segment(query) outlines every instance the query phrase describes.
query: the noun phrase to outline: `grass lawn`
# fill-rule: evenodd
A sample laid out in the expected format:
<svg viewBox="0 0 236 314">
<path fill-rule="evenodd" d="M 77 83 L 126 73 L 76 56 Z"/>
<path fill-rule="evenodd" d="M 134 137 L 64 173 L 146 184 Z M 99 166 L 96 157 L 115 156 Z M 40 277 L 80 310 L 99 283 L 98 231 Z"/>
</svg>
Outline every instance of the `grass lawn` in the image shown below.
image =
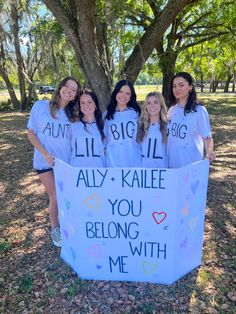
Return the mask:
<svg viewBox="0 0 236 314">
<path fill-rule="evenodd" d="M 144 101 L 145 98 L 148 93 L 153 91 L 157 91 L 162 92 L 162 85 L 135 85 L 135 89 L 137 96 L 137 100 L 140 101 Z M 10 98 L 8 93 L 7 90 L 0 90 L 0 103 L 4 101 L 4 102 L 8 100 Z M 51 95 L 50 94 L 46 95 L 43 95 L 37 94 L 38 98 L 41 99 L 45 98 L 50 99 L 51 99 Z M 216 94 L 212 94 L 214 98 L 214 95 L 225 95 L 222 91 L 218 91 Z M 18 89 L 17 91 L 16 89 L 16 94 L 19 99 L 20 96 Z M 209 93 L 198 93 L 201 95 L 209 95 Z M 207 90 L 206 87 L 205 90 Z M 199 91 L 199 89 L 196 90 Z"/>
<path fill-rule="evenodd" d="M 231 94 L 217 94 L 213 95 L 201 94 L 201 98 L 210 113 L 217 157 L 210 169 L 202 265 L 171 286 L 133 282 L 91 281 L 82 281 L 77 276 L 60 258 L 60 250 L 52 245 L 49 235 L 49 220 L 47 210 L 48 199 L 45 195 L 44 191 L 32 169 L 32 162 L 33 150 L 27 139 L 26 125 L 29 114 L 17 112 L 0 112 L 1 145 L 0 156 L 1 167 L 0 178 L 1 207 L 0 218 L 0 253 L 1 257 L 0 266 L 0 313 L 117 313 L 197 313 L 236 313 L 236 292 L 235 259 L 236 251 L 235 244 L 236 216 L 235 207 L 236 195 L 235 191 L 236 171 L 236 97 Z"/>
</svg>

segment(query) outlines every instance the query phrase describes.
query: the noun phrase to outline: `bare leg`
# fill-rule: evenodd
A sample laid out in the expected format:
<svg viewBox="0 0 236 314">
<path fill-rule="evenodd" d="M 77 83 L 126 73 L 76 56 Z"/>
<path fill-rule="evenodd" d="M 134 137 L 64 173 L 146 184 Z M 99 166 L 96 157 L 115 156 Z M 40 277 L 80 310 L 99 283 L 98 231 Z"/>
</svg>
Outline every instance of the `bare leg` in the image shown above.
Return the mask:
<svg viewBox="0 0 236 314">
<path fill-rule="evenodd" d="M 52 227 L 57 227 L 59 226 L 58 215 L 58 209 L 56 195 L 55 183 L 53 171 L 49 171 L 38 175 L 41 181 L 44 186 L 47 193 L 49 197 L 49 206 L 48 211 L 49 209 L 49 214 L 50 222 Z"/>
</svg>

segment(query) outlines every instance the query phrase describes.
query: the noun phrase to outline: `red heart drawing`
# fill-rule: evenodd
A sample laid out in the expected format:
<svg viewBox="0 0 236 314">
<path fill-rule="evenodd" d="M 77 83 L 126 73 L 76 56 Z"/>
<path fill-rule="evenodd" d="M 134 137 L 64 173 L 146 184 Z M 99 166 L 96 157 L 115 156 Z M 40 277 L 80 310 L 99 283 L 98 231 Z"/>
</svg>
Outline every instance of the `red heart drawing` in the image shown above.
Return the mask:
<svg viewBox="0 0 236 314">
<path fill-rule="evenodd" d="M 157 224 L 161 224 L 165 219 L 167 215 L 165 212 L 153 212 L 152 215 L 154 219 Z"/>
</svg>

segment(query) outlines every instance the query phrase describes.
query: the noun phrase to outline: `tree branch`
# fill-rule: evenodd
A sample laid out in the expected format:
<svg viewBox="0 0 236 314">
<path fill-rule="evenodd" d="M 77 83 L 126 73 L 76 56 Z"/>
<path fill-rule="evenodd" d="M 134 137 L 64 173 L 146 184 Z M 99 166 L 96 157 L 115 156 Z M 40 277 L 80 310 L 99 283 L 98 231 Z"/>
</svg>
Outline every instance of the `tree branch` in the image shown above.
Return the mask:
<svg viewBox="0 0 236 314">
<path fill-rule="evenodd" d="M 160 41 L 164 33 L 168 27 L 175 18 L 179 12 L 188 5 L 199 1 L 197 0 L 170 0 L 164 8 L 159 17 L 155 17 L 153 21 L 149 26 L 144 34 L 140 39 L 133 51 L 127 60 L 125 66 L 122 70 L 122 74 L 123 74 L 133 82 L 135 81 L 138 75 L 146 61 L 155 47 L 156 43 Z"/>
</svg>

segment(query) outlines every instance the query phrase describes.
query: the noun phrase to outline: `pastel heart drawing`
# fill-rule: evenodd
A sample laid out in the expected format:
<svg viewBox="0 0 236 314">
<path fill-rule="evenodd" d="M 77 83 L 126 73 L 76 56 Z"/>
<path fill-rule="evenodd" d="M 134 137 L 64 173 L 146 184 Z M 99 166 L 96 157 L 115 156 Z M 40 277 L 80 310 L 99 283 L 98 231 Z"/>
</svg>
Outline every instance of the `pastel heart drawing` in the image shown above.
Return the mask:
<svg viewBox="0 0 236 314">
<path fill-rule="evenodd" d="M 77 259 L 76 258 L 76 252 L 74 251 L 72 247 L 70 248 L 71 250 L 71 252 L 73 260 Z"/>
<path fill-rule="evenodd" d="M 88 254 L 93 257 L 98 258 L 98 259 L 101 258 L 102 252 L 101 245 L 99 244 L 92 244 L 87 250 Z"/>
<path fill-rule="evenodd" d="M 198 221 L 198 217 L 194 217 L 192 218 L 191 218 L 189 222 L 189 226 L 192 232 L 194 232 L 196 228 Z"/>
<path fill-rule="evenodd" d="M 190 181 L 189 180 L 190 177 L 188 173 L 184 175 L 183 179 L 186 184 Z"/>
<path fill-rule="evenodd" d="M 188 240 L 187 235 L 184 240 L 180 243 L 180 247 L 183 248 L 185 248 L 187 245 Z"/>
<path fill-rule="evenodd" d="M 155 273 L 157 269 L 157 265 L 156 263 L 152 263 L 145 261 L 143 263 L 142 261 L 142 266 L 144 274 L 148 274 Z"/>
<path fill-rule="evenodd" d="M 63 232 L 67 240 L 68 240 L 68 231 L 64 229 L 63 228 Z"/>
<path fill-rule="evenodd" d="M 189 209 L 187 203 L 184 208 L 182 210 L 182 214 L 183 216 L 187 216 L 189 212 Z"/>
<path fill-rule="evenodd" d="M 167 214 L 164 212 L 153 212 L 152 215 L 154 219 L 157 224 L 161 224 L 166 218 Z"/>
<path fill-rule="evenodd" d="M 58 181 L 57 184 L 61 192 L 63 192 L 63 181 Z"/>
<path fill-rule="evenodd" d="M 71 207 L 71 202 L 69 200 L 65 199 L 64 199 L 66 208 L 68 211 Z"/>
<path fill-rule="evenodd" d="M 75 229 L 74 225 L 69 222 L 68 224 L 68 228 L 71 234 L 74 234 L 75 233 Z"/>
<path fill-rule="evenodd" d="M 193 194 L 195 194 L 197 189 L 199 185 L 199 181 L 198 180 L 196 181 L 191 183 L 191 189 Z"/>
<path fill-rule="evenodd" d="M 83 202 L 86 206 L 92 209 L 99 210 L 100 210 L 100 199 L 98 195 L 96 194 L 94 194 L 86 198 Z"/>
</svg>

